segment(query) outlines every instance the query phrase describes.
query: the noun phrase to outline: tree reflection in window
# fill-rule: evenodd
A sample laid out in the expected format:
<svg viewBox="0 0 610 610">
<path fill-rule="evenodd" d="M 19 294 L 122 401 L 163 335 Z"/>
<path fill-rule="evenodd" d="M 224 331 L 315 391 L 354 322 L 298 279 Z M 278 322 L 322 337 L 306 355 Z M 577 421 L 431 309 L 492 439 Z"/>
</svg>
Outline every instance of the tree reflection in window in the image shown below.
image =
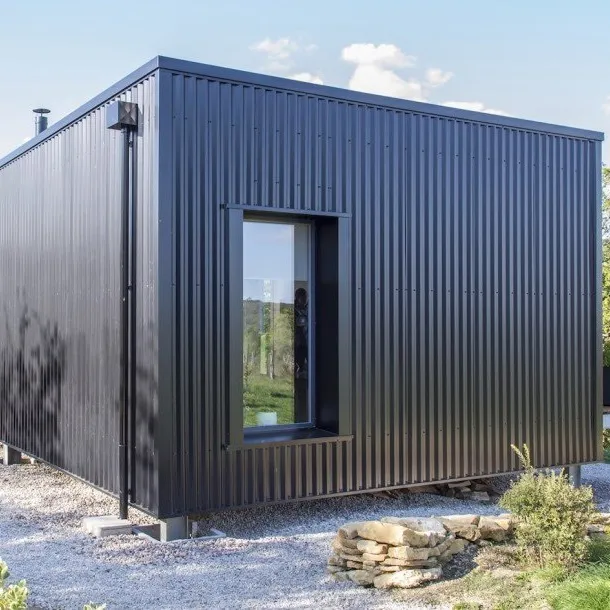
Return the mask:
<svg viewBox="0 0 610 610">
<path fill-rule="evenodd" d="M 310 240 L 310 226 L 305 223 L 263 222 L 245 221 L 244 229 L 243 270 L 243 356 L 244 426 L 303 424 L 310 421 L 309 396 L 309 340 L 310 316 L 309 312 Z"/>
</svg>

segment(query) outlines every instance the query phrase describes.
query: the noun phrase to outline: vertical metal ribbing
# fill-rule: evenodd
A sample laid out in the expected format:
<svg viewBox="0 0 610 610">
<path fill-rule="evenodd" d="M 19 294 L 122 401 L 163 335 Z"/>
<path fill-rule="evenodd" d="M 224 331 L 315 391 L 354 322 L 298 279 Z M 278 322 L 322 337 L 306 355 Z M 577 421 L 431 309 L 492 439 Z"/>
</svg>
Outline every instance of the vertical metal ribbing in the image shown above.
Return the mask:
<svg viewBox="0 0 610 610">
<path fill-rule="evenodd" d="M 124 90 L 97 102 L 76 119 L 0 168 L 0 226 L 6 230 L 0 238 L 0 281 L 4 298 L 1 309 L 0 344 L 3 350 L 12 343 L 5 331 L 18 340 L 19 319 L 25 305 L 36 318 L 28 326 L 28 343 L 42 341 L 38 326 L 51 332 L 51 352 L 63 353 L 63 360 L 52 358 L 47 372 L 53 383 L 43 409 L 24 409 L 23 416 L 15 416 L 9 431 L 11 442 L 25 451 L 118 495 L 119 489 L 119 406 L 123 398 L 120 393 L 121 229 L 121 199 L 122 135 L 106 129 L 106 112 L 110 102 L 120 100 L 137 102 L 146 118 L 138 135 L 139 161 L 135 198 L 151 215 L 140 219 L 141 246 L 153 249 L 147 258 L 149 275 L 154 277 L 157 263 L 155 234 L 146 222 L 157 228 L 155 195 L 145 180 L 156 173 L 152 168 L 157 159 L 155 128 L 157 80 L 154 73 L 137 82 L 126 84 Z M 153 440 L 142 444 L 134 462 L 139 470 L 137 501 L 151 510 L 156 510 L 156 489 L 146 482 L 156 478 L 148 463 Z M 150 337 L 156 325 L 155 283 L 147 281 L 139 289 L 151 308 L 139 313 L 137 329 L 146 328 L 149 340 L 139 343 L 138 353 L 147 366 L 153 359 Z M 136 419 L 139 436 L 145 427 L 147 435 L 156 409 L 156 372 L 149 366 L 151 376 L 140 387 L 143 408 L 150 408 L 151 418 Z M 20 388 L 24 403 L 31 406 L 39 395 L 32 383 Z M 0 430 L 5 409 L 3 404 L 0 410 Z"/>
</svg>

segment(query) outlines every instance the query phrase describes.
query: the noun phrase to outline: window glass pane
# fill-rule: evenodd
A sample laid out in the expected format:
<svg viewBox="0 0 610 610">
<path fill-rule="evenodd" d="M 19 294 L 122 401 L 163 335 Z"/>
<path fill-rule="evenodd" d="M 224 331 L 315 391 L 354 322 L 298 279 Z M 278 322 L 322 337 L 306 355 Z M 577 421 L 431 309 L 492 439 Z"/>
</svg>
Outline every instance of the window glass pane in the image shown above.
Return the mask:
<svg viewBox="0 0 610 610">
<path fill-rule="evenodd" d="M 302 223 L 282 223 L 245 221 L 244 225 L 243 246 L 243 359 L 244 423 L 245 427 L 302 423 L 310 422 L 309 397 L 309 341 L 310 311 L 309 298 L 310 250 L 309 225 Z"/>
</svg>

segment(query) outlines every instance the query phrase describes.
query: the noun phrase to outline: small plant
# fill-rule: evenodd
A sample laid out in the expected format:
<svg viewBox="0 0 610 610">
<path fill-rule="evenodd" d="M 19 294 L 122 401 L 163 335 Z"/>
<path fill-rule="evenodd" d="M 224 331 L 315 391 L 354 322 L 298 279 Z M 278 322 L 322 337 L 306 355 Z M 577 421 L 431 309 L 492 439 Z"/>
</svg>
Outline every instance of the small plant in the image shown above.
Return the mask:
<svg viewBox="0 0 610 610">
<path fill-rule="evenodd" d="M 603 430 L 602 440 L 604 457 L 604 461 L 610 462 L 610 428 Z"/>
<path fill-rule="evenodd" d="M 5 587 L 5 581 L 10 576 L 7 564 L 0 559 L 0 610 L 26 610 L 27 606 L 28 591 L 24 580 L 16 584 Z"/>
<path fill-rule="evenodd" d="M 106 604 L 96 604 L 92 602 L 90 602 L 84 606 L 83 610 L 106 610 Z"/>
<path fill-rule="evenodd" d="M 540 567 L 563 566 L 569 570 L 585 562 L 587 552 L 586 527 L 595 512 L 592 489 L 588 486 L 576 488 L 572 485 L 564 471 L 558 473 L 551 471 L 537 472 L 532 464 L 528 447 L 524 444 L 522 452 L 515 445 L 511 446 L 518 456 L 525 471 L 500 500 L 500 505 L 513 513 L 516 518 L 516 529 L 515 538 L 523 559 L 536 564 Z"/>
</svg>

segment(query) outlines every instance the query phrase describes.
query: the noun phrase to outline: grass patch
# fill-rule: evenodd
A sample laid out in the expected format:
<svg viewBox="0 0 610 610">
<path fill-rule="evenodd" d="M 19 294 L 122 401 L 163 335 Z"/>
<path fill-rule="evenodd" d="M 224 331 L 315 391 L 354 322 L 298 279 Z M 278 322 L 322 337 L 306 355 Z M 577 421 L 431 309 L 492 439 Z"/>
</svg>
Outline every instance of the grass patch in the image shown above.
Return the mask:
<svg viewBox="0 0 610 610">
<path fill-rule="evenodd" d="M 610 564 L 604 563 L 595 565 L 586 566 L 562 582 L 551 587 L 547 593 L 547 599 L 553 610 L 608 610 L 610 606 Z"/>
<path fill-rule="evenodd" d="M 610 610 L 610 539 L 597 538 L 590 541 L 587 546 L 586 564 L 572 573 L 564 566 L 553 565 L 544 568 L 524 569 L 517 546 L 509 544 L 500 544 L 479 549 L 474 560 L 479 567 L 458 578 L 432 583 L 421 589 L 396 591 L 392 594 L 407 607 L 411 604 L 449 605 L 454 610 L 557 610 Z"/>
<path fill-rule="evenodd" d="M 605 563 L 610 565 L 610 539 L 604 537 L 600 538 L 594 538 L 589 542 L 587 550 L 587 562 L 590 564 L 596 564 Z"/>
<path fill-rule="evenodd" d="M 285 424 L 294 423 L 294 382 L 292 378 L 284 377 L 277 377 L 272 379 L 267 376 L 252 374 L 244 387 L 244 425 L 248 427 L 257 425 L 256 415 L 259 411 L 277 411 L 278 424 Z"/>
<path fill-rule="evenodd" d="M 407 607 L 411 604 L 424 604 L 445 606 L 451 604 L 452 610 L 541 610 L 548 609 L 542 582 L 531 579 L 528 575 L 518 571 L 505 568 L 497 568 L 492 571 L 479 568 L 460 578 L 431 584 L 420 590 L 395 591 L 393 596 Z"/>
</svg>

